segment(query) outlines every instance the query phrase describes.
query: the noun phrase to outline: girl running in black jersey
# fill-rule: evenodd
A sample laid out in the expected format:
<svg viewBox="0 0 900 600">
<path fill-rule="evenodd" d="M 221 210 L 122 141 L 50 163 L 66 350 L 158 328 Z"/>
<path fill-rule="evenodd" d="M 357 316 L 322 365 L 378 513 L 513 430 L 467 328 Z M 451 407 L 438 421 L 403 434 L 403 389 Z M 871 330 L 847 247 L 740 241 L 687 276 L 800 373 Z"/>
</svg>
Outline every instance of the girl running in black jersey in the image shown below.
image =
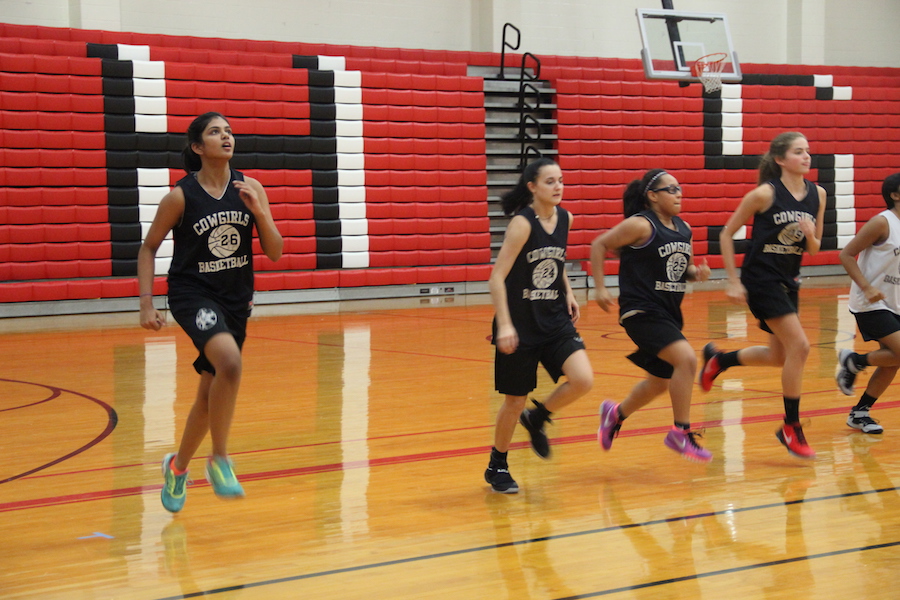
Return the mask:
<svg viewBox="0 0 900 600">
<path fill-rule="evenodd" d="M 691 228 L 678 215 L 681 209 L 682 189 L 675 177 L 662 169 L 653 169 L 627 186 L 623 197 L 625 220 L 592 241 L 591 262 L 596 288 L 596 302 L 607 313 L 615 303 L 604 283 L 604 261 L 608 251 L 617 251 L 620 256 L 619 282 L 620 294 L 618 299 L 620 322 L 638 349 L 627 358 L 647 372 L 647 378 L 636 385 L 619 405 L 606 400 L 601 404 L 598 440 L 605 451 L 609 449 L 625 418 L 667 391 L 670 395 L 675 422 L 664 441 L 665 445 L 690 460 L 709 463 L 713 454 L 696 443 L 697 434 L 690 429 L 690 409 L 692 388 L 697 366 L 696 354 L 682 333 L 683 320 L 680 308 L 687 281 L 706 281 L 711 271 L 706 263 L 694 265 Z"/>
<path fill-rule="evenodd" d="M 188 143 L 183 152 L 186 175 L 161 201 L 138 256 L 138 277 L 140 289 L 140 321 L 143 328 L 157 330 L 166 325 L 165 317 L 153 306 L 152 299 L 156 252 L 168 233 L 173 232 L 174 250 L 168 277 L 168 301 L 173 317 L 191 338 L 200 354 L 193 367 L 201 375 L 198 392 L 187 421 L 178 452 L 165 455 L 162 467 L 165 482 L 160 496 L 164 507 L 173 513 L 181 510 L 185 502 L 188 464 L 208 432 L 212 436 L 212 454 L 206 464 L 207 479 L 219 497 L 242 497 L 243 490 L 234 473 L 227 446 L 242 370 L 241 350 L 252 305 L 253 287 L 252 237 L 255 226 L 264 253 L 273 261 L 282 255 L 283 241 L 272 217 L 265 190 L 258 181 L 230 168 L 235 142 L 229 122 L 222 114 L 210 112 L 197 117 L 187 129 Z"/>
<path fill-rule="evenodd" d="M 807 443 L 799 421 L 799 409 L 803 370 L 811 347 L 798 318 L 798 299 L 801 257 L 804 250 L 813 256 L 819 251 L 822 237 L 826 196 L 825 190 L 803 178 L 810 171 L 811 159 L 808 141 L 801 133 L 787 132 L 779 135 L 771 142 L 769 152 L 763 156 L 759 166 L 758 187 L 746 194 L 720 234 L 721 253 L 728 278 L 727 297 L 734 303 L 746 302 L 762 329 L 770 334 L 768 346 L 754 346 L 731 352 L 719 352 L 711 342 L 703 349 L 704 365 L 698 381 L 704 391 L 709 391 L 715 378 L 726 369 L 739 365 L 752 366 L 776 366 L 782 368 L 782 385 L 785 413 L 784 424 L 775 435 L 793 456 L 814 459 L 815 453 Z M 745 254 L 739 278 L 736 266 L 733 236 L 753 216 L 750 250 Z"/>
<path fill-rule="evenodd" d="M 517 421 L 529 431 L 533 450 L 542 458 L 549 458 L 550 449 L 544 426 L 552 414 L 587 393 L 593 385 L 593 374 L 584 345 L 574 326 L 581 313 L 565 271 L 567 238 L 572 220 L 571 214 L 560 206 L 563 190 L 562 173 L 557 163 L 542 157 L 526 167 L 514 189 L 502 197 L 502 208 L 507 215 L 513 215 L 489 280 L 491 296 L 495 311 L 492 340 L 495 345 L 495 386 L 505 399 L 497 414 L 494 444 L 484 478 L 497 493 L 515 493 L 520 489 L 508 471 L 507 454 Z M 537 385 L 536 369 L 540 362 L 556 383 L 562 374 L 568 380 L 557 387 L 543 403 L 534 400 L 534 407 L 524 412 L 527 396 Z"/>
</svg>

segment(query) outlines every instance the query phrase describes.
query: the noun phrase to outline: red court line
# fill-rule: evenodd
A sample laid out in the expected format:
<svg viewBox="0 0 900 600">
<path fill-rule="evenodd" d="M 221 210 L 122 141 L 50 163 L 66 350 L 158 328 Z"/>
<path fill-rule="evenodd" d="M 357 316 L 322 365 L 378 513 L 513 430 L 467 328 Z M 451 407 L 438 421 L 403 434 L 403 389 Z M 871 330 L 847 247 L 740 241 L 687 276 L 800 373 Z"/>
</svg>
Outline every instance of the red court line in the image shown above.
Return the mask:
<svg viewBox="0 0 900 600">
<path fill-rule="evenodd" d="M 246 474 L 241 475 L 242 481 L 259 481 L 362 468 L 380 467 L 485 454 L 490 450 L 488 446 L 474 447 L 380 458 L 370 460 L 316 465 Z M 123 497 L 158 491 L 162 485 L 153 485 L 124 488 L 10 502 L 0 504 L 0 513 Z M 782 421 L 782 414 L 752 416 L 736 419 L 710 421 L 695 423 L 696 428 L 708 428 L 776 421 Z M 618 437 L 631 437 L 660 434 L 668 431 L 669 425 L 621 431 Z M 597 441 L 594 434 L 553 438 L 553 445 L 571 444 Z M 843 414 L 849 410 L 844 407 L 804 411 L 804 416 L 819 416 Z M 879 408 L 895 408 L 900 406 L 900 401 L 879 403 Z M 514 442 L 510 448 L 516 450 L 528 448 L 529 442 Z M 192 485 L 198 487 L 208 486 L 206 480 L 198 480 Z"/>
</svg>

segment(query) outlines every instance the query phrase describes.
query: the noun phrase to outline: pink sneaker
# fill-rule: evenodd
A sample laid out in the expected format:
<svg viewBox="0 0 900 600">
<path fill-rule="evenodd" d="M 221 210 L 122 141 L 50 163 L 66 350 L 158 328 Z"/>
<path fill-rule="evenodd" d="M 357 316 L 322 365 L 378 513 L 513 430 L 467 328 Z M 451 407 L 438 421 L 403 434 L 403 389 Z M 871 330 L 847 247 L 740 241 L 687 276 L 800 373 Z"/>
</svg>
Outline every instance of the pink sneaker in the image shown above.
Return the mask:
<svg viewBox="0 0 900 600">
<path fill-rule="evenodd" d="M 621 424 L 618 418 L 618 405 L 608 400 L 604 400 L 600 407 L 600 424 L 597 434 L 598 441 L 602 448 L 608 451 L 611 447 L 613 440 L 618 434 Z"/>
<path fill-rule="evenodd" d="M 695 437 L 700 437 L 698 433 L 682 430 L 673 426 L 668 433 L 664 441 L 666 446 L 679 453 L 685 458 L 694 462 L 707 463 L 712 459 L 712 453 L 697 444 Z"/>
</svg>

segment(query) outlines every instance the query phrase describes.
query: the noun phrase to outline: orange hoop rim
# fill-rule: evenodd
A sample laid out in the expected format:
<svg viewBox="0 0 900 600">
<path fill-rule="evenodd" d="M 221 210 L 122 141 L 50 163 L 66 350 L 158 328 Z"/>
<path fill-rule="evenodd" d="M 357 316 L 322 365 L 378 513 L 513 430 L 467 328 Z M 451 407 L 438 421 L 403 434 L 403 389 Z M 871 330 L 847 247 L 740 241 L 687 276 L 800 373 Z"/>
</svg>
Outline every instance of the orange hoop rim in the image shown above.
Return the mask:
<svg viewBox="0 0 900 600">
<path fill-rule="evenodd" d="M 691 73 L 696 77 L 700 77 L 702 74 L 711 70 L 719 73 L 724 67 L 724 61 L 728 56 L 728 54 L 723 52 L 715 52 L 699 58 L 691 65 Z"/>
</svg>

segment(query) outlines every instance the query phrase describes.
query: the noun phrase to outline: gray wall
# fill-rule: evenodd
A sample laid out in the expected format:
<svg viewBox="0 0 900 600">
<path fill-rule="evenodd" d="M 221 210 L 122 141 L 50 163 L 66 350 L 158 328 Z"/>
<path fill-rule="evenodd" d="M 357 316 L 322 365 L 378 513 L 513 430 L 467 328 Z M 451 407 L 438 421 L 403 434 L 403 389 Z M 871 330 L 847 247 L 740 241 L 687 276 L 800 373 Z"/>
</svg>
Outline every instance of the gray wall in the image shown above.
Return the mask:
<svg viewBox="0 0 900 600">
<path fill-rule="evenodd" d="M 94 0 L 0 0 L 0 22 L 150 33 L 392 47 L 500 52 L 500 34 L 503 24 L 510 21 L 522 31 L 522 50 L 535 54 L 635 58 L 640 56 L 640 39 L 634 14 L 635 7 L 662 8 L 660 0 Z M 727 13 L 736 50 L 742 62 L 760 63 L 865 66 L 898 66 L 900 55 L 900 0 L 673 0 L 677 10 Z"/>
</svg>

